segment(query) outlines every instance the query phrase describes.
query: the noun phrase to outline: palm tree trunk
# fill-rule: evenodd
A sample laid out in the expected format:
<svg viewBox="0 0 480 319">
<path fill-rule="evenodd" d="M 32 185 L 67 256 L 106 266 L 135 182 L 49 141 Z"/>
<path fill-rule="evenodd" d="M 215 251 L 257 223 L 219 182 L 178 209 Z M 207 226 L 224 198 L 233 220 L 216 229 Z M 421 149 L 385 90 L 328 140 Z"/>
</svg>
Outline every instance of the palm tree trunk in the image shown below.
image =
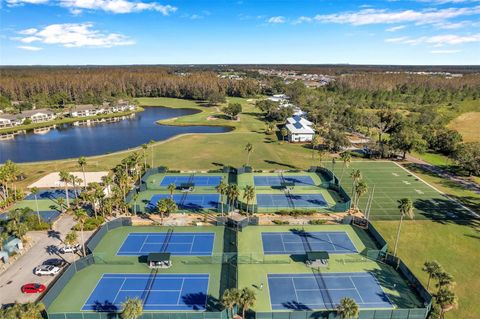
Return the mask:
<svg viewBox="0 0 480 319">
<path fill-rule="evenodd" d="M 426 287 L 427 291 L 428 291 L 432 276 L 430 274 L 428 280 L 427 285 L 427 289 Z"/>
<path fill-rule="evenodd" d="M 400 232 L 403 220 L 403 215 L 402 213 L 398 228 L 397 233 L 394 249 L 394 256 L 397 256 L 398 240 L 399 242 Z"/>
<path fill-rule="evenodd" d="M 221 216 L 224 217 L 224 213 L 223 200 L 223 195 L 224 197 L 223 193 L 219 195 L 221 195 L 221 204 L 220 202 L 221 208 Z"/>
<path fill-rule="evenodd" d="M 65 189 L 66 197 L 67 207 L 70 208 L 69 198 L 68 185 L 66 181 L 65 183 Z"/>
<path fill-rule="evenodd" d="M 35 196 L 36 211 L 38 219 L 39 225 L 41 222 L 41 221 L 39 213 L 38 203 L 36 193 L 35 195 L 34 198 Z"/>
<path fill-rule="evenodd" d="M 85 169 L 85 168 L 82 164 L 82 169 L 84 180 L 84 188 L 88 187 L 87 186 L 86 176 Z"/>
</svg>

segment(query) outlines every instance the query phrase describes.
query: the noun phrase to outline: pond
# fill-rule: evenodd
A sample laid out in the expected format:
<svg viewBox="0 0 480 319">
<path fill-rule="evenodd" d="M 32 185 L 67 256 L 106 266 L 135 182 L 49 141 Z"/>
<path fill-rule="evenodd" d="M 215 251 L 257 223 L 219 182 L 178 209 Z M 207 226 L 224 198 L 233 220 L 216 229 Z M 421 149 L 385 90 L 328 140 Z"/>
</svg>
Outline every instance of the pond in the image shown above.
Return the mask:
<svg viewBox="0 0 480 319">
<path fill-rule="evenodd" d="M 146 107 L 144 111 L 115 122 L 107 123 L 99 123 L 88 125 L 84 123 L 68 124 L 59 125 L 49 130 L 21 133 L 10 139 L 0 141 L 0 164 L 9 159 L 15 162 L 28 162 L 54 160 L 106 154 L 131 148 L 137 147 L 152 140 L 157 141 L 165 140 L 180 134 L 193 133 L 221 133 L 231 131 L 230 127 L 214 126 L 173 126 L 156 124 L 156 121 L 176 117 L 194 114 L 200 111 L 192 109 L 175 109 L 163 107 Z"/>
</svg>

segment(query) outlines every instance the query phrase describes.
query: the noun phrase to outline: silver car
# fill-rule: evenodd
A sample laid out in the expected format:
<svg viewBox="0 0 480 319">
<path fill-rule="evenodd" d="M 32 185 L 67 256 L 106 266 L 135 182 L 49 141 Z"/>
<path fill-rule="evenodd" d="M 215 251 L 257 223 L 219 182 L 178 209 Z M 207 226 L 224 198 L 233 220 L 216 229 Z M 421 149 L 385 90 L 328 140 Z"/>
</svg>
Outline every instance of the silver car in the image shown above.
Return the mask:
<svg viewBox="0 0 480 319">
<path fill-rule="evenodd" d="M 41 266 L 37 266 L 34 270 L 34 274 L 40 276 L 48 275 L 52 276 L 56 274 L 60 271 L 60 268 L 55 266 L 49 265 L 39 265 Z"/>
</svg>

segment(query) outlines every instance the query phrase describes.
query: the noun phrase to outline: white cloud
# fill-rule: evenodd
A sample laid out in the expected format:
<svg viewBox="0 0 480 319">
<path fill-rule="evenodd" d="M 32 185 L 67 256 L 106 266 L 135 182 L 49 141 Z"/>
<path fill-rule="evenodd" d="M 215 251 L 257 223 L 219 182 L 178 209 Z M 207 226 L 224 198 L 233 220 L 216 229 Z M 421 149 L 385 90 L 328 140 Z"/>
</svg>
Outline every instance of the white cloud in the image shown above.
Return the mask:
<svg viewBox="0 0 480 319">
<path fill-rule="evenodd" d="M 416 38 L 402 37 L 385 39 L 385 41 L 391 43 L 398 43 L 414 45 L 421 44 L 428 44 L 436 46 L 451 45 L 456 45 L 460 44 L 476 42 L 480 42 L 480 32 L 479 34 L 467 35 L 455 35 L 451 34 L 447 35 L 441 35 L 426 37 L 427 36 Z"/>
<path fill-rule="evenodd" d="M 459 22 L 452 23 L 450 22 L 446 22 L 436 23 L 435 26 L 436 27 L 440 29 L 457 29 L 462 28 L 468 26 L 472 24 L 471 21 L 461 21 Z"/>
<path fill-rule="evenodd" d="M 268 23 L 275 24 L 281 24 L 286 22 L 286 21 L 285 17 L 281 16 L 273 16 L 275 17 L 270 17 L 267 21 Z"/>
<path fill-rule="evenodd" d="M 35 28 L 28 28 L 30 29 L 25 29 L 18 32 L 18 34 L 26 35 L 30 35 L 35 34 L 38 30 Z"/>
<path fill-rule="evenodd" d="M 293 24 L 310 23 L 314 20 L 310 17 L 304 16 L 302 16 L 300 17 L 293 22 Z"/>
<path fill-rule="evenodd" d="M 316 15 L 315 20 L 322 23 L 350 24 L 355 25 L 382 24 L 389 24 L 410 22 L 418 24 L 428 24 L 441 22 L 451 18 L 480 14 L 480 6 L 473 7 L 436 9 L 427 9 L 419 11 L 414 10 L 392 11 L 384 9 L 366 9 L 354 12 L 346 12 L 324 15 Z"/>
<path fill-rule="evenodd" d="M 164 5 L 154 2 L 134 2 L 126 0 L 60 0 L 60 5 L 68 8 L 80 10 L 82 9 L 91 10 L 101 10 L 109 12 L 118 14 L 136 12 L 147 11 L 147 10 L 160 12 L 162 14 L 166 16 L 177 11 L 177 7 L 169 5 Z"/>
<path fill-rule="evenodd" d="M 27 4 L 43 4 L 48 2 L 50 0 L 6 0 L 7 5 L 12 6 Z"/>
<path fill-rule="evenodd" d="M 43 50 L 43 48 L 32 46 L 18 46 L 17 48 L 30 51 L 36 51 Z"/>
<path fill-rule="evenodd" d="M 401 25 L 392 27 L 386 29 L 385 31 L 390 32 L 394 32 L 405 28 L 407 26 L 403 25 Z"/>
<path fill-rule="evenodd" d="M 457 53 L 462 51 L 460 50 L 432 50 L 434 51 L 430 51 L 430 53 L 435 54 L 452 54 Z"/>
<path fill-rule="evenodd" d="M 135 42 L 124 35 L 116 33 L 105 33 L 93 29 L 93 23 L 80 23 L 78 24 L 53 24 L 39 30 L 27 37 L 19 38 L 19 41 L 26 43 L 40 42 L 46 44 L 54 44 L 61 45 L 65 47 L 103 47 L 107 48 L 115 46 L 131 45 Z"/>
</svg>

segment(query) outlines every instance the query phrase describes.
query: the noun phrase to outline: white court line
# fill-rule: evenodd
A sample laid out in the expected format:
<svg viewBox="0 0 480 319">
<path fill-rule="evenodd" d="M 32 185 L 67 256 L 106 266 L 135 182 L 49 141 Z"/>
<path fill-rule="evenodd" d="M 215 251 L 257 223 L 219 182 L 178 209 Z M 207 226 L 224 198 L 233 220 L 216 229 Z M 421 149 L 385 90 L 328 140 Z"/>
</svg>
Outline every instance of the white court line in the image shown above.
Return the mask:
<svg viewBox="0 0 480 319">
<path fill-rule="evenodd" d="M 182 279 L 182 284 L 180 289 L 179 291 L 179 295 L 177 299 L 177 305 L 179 305 L 180 297 L 181 299 L 184 284 L 185 280 L 185 278 Z"/>
<path fill-rule="evenodd" d="M 464 209 L 471 213 L 474 216 L 478 218 L 480 218 L 480 215 L 474 212 L 474 211 L 467 207 L 462 204 L 456 200 L 452 198 L 443 192 L 427 182 L 412 172 L 411 172 L 399 164 L 395 162 L 392 163 L 396 164 L 399 167 L 418 179 L 428 186 L 435 190 L 450 200 L 458 204 Z"/>
<path fill-rule="evenodd" d="M 292 276 L 291 279 L 294 290 L 297 304 L 299 301 L 299 299 L 297 294 L 297 290 L 294 282 L 294 278 Z"/>
<path fill-rule="evenodd" d="M 119 294 L 123 287 L 123 286 L 125 283 L 127 279 L 126 277 L 125 277 L 122 283 L 122 284 L 118 290 L 116 294 L 114 300 L 113 298 L 112 304 L 116 305 L 115 304 L 115 302 Z"/>
<path fill-rule="evenodd" d="M 348 276 L 349 279 L 355 288 L 356 291 L 362 302 L 363 304 L 364 302 L 364 301 L 361 295 L 359 290 L 357 288 L 351 277 L 352 276 Z"/>
</svg>

